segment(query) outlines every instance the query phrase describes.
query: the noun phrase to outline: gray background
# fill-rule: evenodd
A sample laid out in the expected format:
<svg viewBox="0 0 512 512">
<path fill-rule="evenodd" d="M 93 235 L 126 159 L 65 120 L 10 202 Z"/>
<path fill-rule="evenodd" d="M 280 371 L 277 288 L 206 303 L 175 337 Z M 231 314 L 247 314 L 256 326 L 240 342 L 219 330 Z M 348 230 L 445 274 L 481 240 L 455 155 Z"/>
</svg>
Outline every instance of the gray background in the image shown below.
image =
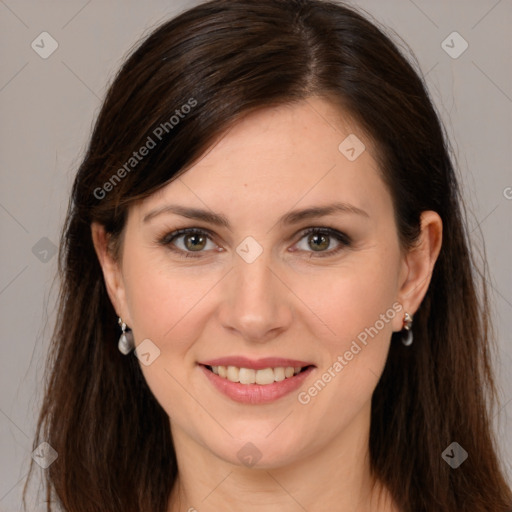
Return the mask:
<svg viewBox="0 0 512 512">
<path fill-rule="evenodd" d="M 20 497 L 31 454 L 31 440 L 42 392 L 43 365 L 55 312 L 55 290 L 56 257 L 54 253 L 66 209 L 69 191 L 108 83 L 130 49 L 152 27 L 197 2 L 177 1 L 56 0 L 52 1 L 0 0 L 0 224 L 1 242 L 0 295 L 1 342 L 0 379 L 0 512 L 20 510 Z M 468 224 L 478 246 L 485 242 L 499 349 L 497 367 L 502 403 L 500 412 L 494 416 L 501 454 L 512 480 L 512 430 L 509 425 L 512 414 L 512 294 L 511 249 L 512 175 L 511 171 L 512 47 L 509 30 L 512 25 L 512 2 L 508 0 L 391 0 L 363 0 L 353 2 L 400 35 L 415 54 L 454 147 L 468 208 Z M 441 47 L 444 40 L 456 30 L 470 46 L 457 58 L 453 58 Z M 45 30 L 59 43 L 56 51 L 44 60 L 30 45 L 34 41 L 43 47 L 39 35 Z M 446 42 L 452 53 L 462 50 L 461 40 L 450 38 Z M 41 505 L 29 500 L 30 510 L 42 510 Z M 51 46 L 45 38 L 45 51 Z"/>
</svg>

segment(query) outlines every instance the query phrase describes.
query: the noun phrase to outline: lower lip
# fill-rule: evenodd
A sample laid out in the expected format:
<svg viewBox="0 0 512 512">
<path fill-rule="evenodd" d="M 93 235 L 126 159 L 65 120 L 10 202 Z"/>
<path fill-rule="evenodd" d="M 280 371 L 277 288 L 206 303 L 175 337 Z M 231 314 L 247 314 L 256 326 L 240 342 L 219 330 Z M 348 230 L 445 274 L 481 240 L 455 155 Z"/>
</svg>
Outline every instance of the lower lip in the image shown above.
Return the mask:
<svg viewBox="0 0 512 512">
<path fill-rule="evenodd" d="M 234 383 L 225 378 L 221 377 L 209 370 L 203 365 L 199 365 L 201 369 L 208 379 L 219 391 L 233 400 L 241 403 L 252 404 L 263 404 L 273 402 L 299 388 L 303 382 L 315 367 L 310 366 L 304 371 L 290 378 L 286 378 L 282 381 L 267 385 Z"/>
</svg>

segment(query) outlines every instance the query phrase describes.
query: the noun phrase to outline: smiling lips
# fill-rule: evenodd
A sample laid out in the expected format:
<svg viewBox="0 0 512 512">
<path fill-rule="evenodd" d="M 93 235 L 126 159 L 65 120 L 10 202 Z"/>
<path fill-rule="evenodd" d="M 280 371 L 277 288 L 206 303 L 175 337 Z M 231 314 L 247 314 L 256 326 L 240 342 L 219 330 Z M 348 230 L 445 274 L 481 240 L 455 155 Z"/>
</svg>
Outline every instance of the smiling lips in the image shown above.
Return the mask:
<svg viewBox="0 0 512 512">
<path fill-rule="evenodd" d="M 208 379 L 217 389 L 235 401 L 255 404 L 271 402 L 296 389 L 313 369 L 315 365 L 302 361 L 279 358 L 266 358 L 255 361 L 242 357 L 230 357 L 202 362 L 200 366 Z"/>
</svg>

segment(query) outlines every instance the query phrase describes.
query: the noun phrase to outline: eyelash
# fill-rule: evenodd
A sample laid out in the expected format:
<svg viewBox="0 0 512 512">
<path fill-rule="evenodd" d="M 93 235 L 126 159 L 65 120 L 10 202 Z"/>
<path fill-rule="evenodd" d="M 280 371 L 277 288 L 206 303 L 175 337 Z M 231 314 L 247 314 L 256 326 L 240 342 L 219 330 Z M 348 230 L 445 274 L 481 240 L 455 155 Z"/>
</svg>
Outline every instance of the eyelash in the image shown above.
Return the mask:
<svg viewBox="0 0 512 512">
<path fill-rule="evenodd" d="M 204 235 L 212 241 L 212 233 L 205 229 L 191 228 L 184 228 L 172 232 L 165 235 L 157 240 L 159 244 L 167 247 L 181 257 L 186 258 L 198 258 L 202 257 L 201 253 L 206 251 L 198 251 L 197 255 L 190 251 L 184 251 L 175 247 L 172 242 L 181 236 L 193 234 Z M 349 236 L 339 231 L 332 228 L 326 227 L 321 228 L 317 227 L 313 227 L 303 230 L 300 234 L 299 241 L 311 233 L 326 235 L 334 238 L 341 244 L 338 248 L 333 250 L 316 252 L 312 250 L 312 257 L 314 253 L 316 257 L 327 257 L 336 255 L 345 248 L 351 246 L 352 242 Z"/>
</svg>

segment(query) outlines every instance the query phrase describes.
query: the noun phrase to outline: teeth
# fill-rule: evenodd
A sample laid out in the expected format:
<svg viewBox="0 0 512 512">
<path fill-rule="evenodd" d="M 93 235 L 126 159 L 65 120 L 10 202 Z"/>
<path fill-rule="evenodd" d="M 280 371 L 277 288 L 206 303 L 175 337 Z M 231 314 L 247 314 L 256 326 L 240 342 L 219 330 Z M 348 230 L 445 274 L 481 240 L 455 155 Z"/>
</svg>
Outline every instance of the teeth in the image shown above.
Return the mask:
<svg viewBox="0 0 512 512">
<path fill-rule="evenodd" d="M 299 373 L 303 369 L 300 367 L 285 367 L 267 368 L 259 370 L 244 368 L 240 368 L 232 366 L 213 366 L 211 367 L 212 372 L 232 382 L 244 384 L 255 384 L 266 385 L 282 381 L 286 378 L 290 378 Z"/>
<path fill-rule="evenodd" d="M 285 371 L 284 367 L 278 367 L 273 370 L 274 376 L 274 380 L 277 382 L 281 381 L 285 379 Z"/>
<path fill-rule="evenodd" d="M 239 377 L 240 369 L 236 367 L 232 366 L 228 366 L 227 369 L 227 379 L 233 382 L 239 382 Z"/>
<path fill-rule="evenodd" d="M 239 379 L 237 380 L 230 379 L 228 373 L 228 379 L 234 382 L 239 382 L 243 384 L 254 384 L 256 381 L 256 370 L 252 369 L 240 368 L 239 373 Z"/>
<path fill-rule="evenodd" d="M 275 380 L 274 370 L 271 368 L 265 368 L 267 369 L 257 370 L 259 371 L 254 371 L 255 375 L 255 380 L 256 384 L 264 385 L 273 383 Z"/>
</svg>

